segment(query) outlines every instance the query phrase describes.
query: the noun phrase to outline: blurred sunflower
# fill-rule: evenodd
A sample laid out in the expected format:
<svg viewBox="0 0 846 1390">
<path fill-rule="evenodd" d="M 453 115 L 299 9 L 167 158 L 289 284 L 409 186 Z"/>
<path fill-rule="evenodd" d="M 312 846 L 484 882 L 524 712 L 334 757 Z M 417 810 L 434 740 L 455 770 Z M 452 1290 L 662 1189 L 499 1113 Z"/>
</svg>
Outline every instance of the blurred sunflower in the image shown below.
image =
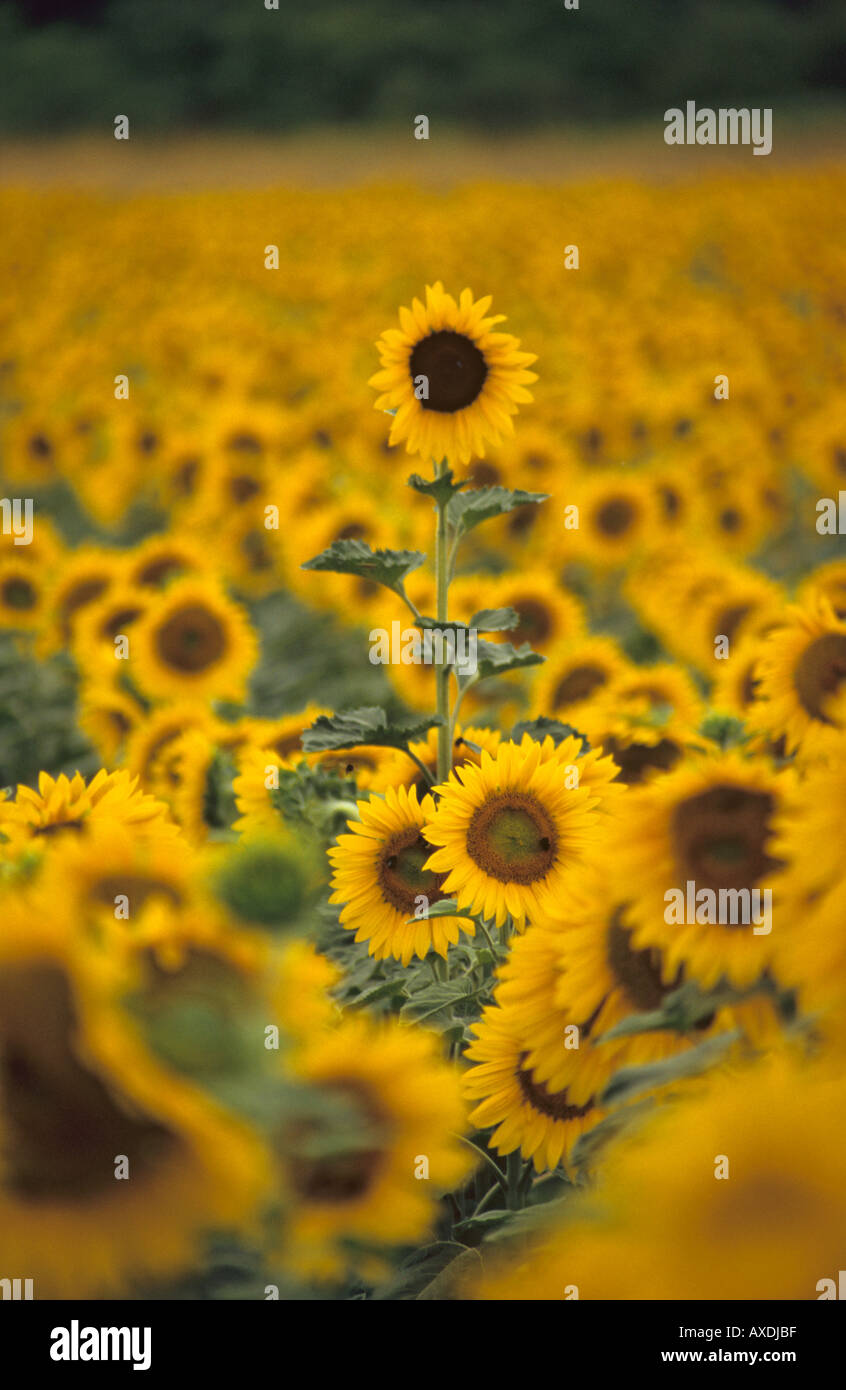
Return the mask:
<svg viewBox="0 0 846 1390">
<path fill-rule="evenodd" d="M 843 1080 L 832 1068 L 781 1052 L 751 1065 L 716 1074 L 647 1115 L 643 1123 L 608 1149 L 598 1195 L 570 1221 L 550 1228 L 524 1255 L 519 1267 L 504 1261 L 472 1296 L 499 1299 L 560 1299 L 562 1288 L 575 1285 L 582 1299 L 814 1300 L 822 1277 L 836 1275 L 846 1213 L 842 1181 L 846 1095 Z M 715 1181 L 715 1163 L 723 1155 L 729 1164 L 727 1180 Z"/>
<path fill-rule="evenodd" d="M 90 604 L 104 595 L 109 587 L 124 576 L 125 558 L 93 546 L 81 546 L 66 558 L 50 590 L 48 599 L 49 617 L 39 637 L 39 653 L 42 657 L 69 647 L 77 617 Z"/>
<path fill-rule="evenodd" d="M 103 596 L 93 601 L 82 610 L 76 622 L 72 642 L 77 667 L 87 680 L 104 681 L 117 670 L 121 671 L 121 665 L 115 664 L 125 660 L 119 654 L 121 650 L 116 644 L 118 638 L 125 638 L 130 652 L 132 639 L 129 635 L 133 626 L 143 614 L 148 604 L 147 596 L 137 586 L 118 581 L 113 584 Z"/>
<path fill-rule="evenodd" d="M 520 350 L 519 339 L 493 329 L 505 316 L 486 317 L 491 296 L 475 301 L 469 288 L 462 291 L 458 304 L 439 282 L 426 288 L 426 304 L 414 298 L 411 310 L 400 308 L 400 328 L 385 331 L 378 343 L 382 368 L 369 381 L 380 392 L 375 409 L 395 412 L 390 434 L 390 444 L 406 441 L 406 451 L 420 454 L 426 460 L 468 463 L 473 456 L 485 457 L 485 443 L 496 443 L 514 431 L 511 418 L 519 404 L 533 400 L 526 387 L 538 378 L 527 369 L 537 358 Z"/>
<path fill-rule="evenodd" d="M 110 681 L 86 681 L 81 697 L 78 719 L 80 727 L 91 741 L 104 763 L 110 765 L 117 761 L 130 735 L 143 721 L 143 706 L 135 699 Z"/>
<path fill-rule="evenodd" d="M 841 744 L 846 722 L 846 622 L 839 620 L 827 599 L 820 595 L 809 607 L 790 606 L 782 625 L 772 632 L 762 648 L 757 668 L 759 682 L 753 724 L 775 740 L 784 735 L 786 750 L 793 753 L 800 748 L 804 757 L 835 751 Z"/>
<path fill-rule="evenodd" d="M 579 507 L 579 527 L 571 533 L 574 553 L 596 565 L 604 567 L 617 565 L 629 558 L 633 551 L 646 542 L 658 526 L 658 516 L 652 489 L 648 482 L 638 476 L 616 476 L 609 478 L 602 476 L 578 483 L 575 494 Z"/>
<path fill-rule="evenodd" d="M 138 1280 L 178 1274 L 196 1260 L 200 1238 L 210 1229 L 253 1227 L 259 1203 L 270 1189 L 270 1169 L 264 1149 L 251 1132 L 204 1095 L 159 1066 L 113 1007 L 117 980 L 102 953 L 85 952 L 58 904 L 47 914 L 20 898 L 6 907 L 0 952 L 0 1211 L 4 1253 L 14 1266 L 31 1272 L 41 1298 L 125 1296 Z M 115 1181 L 117 1161 L 128 1162 L 130 1181 Z"/>
<path fill-rule="evenodd" d="M 218 730 L 220 723 L 202 701 L 183 700 L 148 711 L 146 715 L 128 735 L 125 753 L 126 768 L 148 790 L 165 797 L 171 796 L 179 781 L 174 779 L 172 756 L 174 748 L 185 732 L 196 728 L 213 735 Z"/>
<path fill-rule="evenodd" d="M 543 715 L 571 723 L 581 729 L 584 715 L 590 710 L 591 703 L 599 693 L 631 673 L 632 669 L 616 642 L 608 637 L 589 636 L 562 643 L 550 652 L 532 687 L 531 716 Z"/>
<path fill-rule="evenodd" d="M 746 893 L 751 917 L 754 890 L 764 891 L 773 883 L 778 894 L 777 872 L 784 867 L 772 849 L 773 818 L 795 779 L 791 769 L 776 772 L 766 758 L 746 758 L 732 752 L 697 756 L 645 785 L 630 789 L 621 815 L 609 833 L 608 856 L 616 886 L 629 901 L 632 949 L 659 948 L 664 982 L 674 978 L 681 965 L 707 990 L 724 977 L 740 988 L 752 986 L 766 971 L 773 951 L 770 932 L 755 933 L 751 921 L 743 923 L 741 894 Z M 685 921 L 669 920 L 668 891 L 680 891 L 687 902 L 687 884 L 693 884 L 696 894 L 708 889 L 719 906 L 721 892 L 734 895 L 736 923 L 704 920 Z"/>
<path fill-rule="evenodd" d="M 133 677 L 144 692 L 162 699 L 205 698 L 239 701 L 244 697 L 247 678 L 256 660 L 257 644 L 255 635 L 243 610 L 226 597 L 216 584 L 204 578 L 177 579 L 147 610 L 132 633 L 131 664 Z"/>
<path fill-rule="evenodd" d="M 467 1122 L 457 1071 L 441 1057 L 441 1038 L 419 1027 L 411 1028 L 394 1020 L 376 1021 L 360 1013 L 346 1016 L 335 1028 L 317 1031 L 289 1060 L 292 1075 L 323 1097 L 340 1103 L 350 1115 L 339 1120 L 334 1149 L 326 1141 L 334 1129 L 314 1119 L 280 1127 L 276 1145 L 291 1206 L 284 1232 L 283 1258 L 302 1272 L 324 1277 L 342 1275 L 346 1261 L 343 1245 L 357 1241 L 379 1246 L 400 1245 L 422 1240 L 436 1218 L 435 1194 L 453 1189 L 474 1167 L 473 1155 L 459 1143 Z M 422 1158 L 426 1160 L 428 1182 L 415 1178 Z"/>
<path fill-rule="evenodd" d="M 487 586 L 482 606 L 490 608 L 509 607 L 516 609 L 520 620 L 517 627 L 507 632 L 507 640 L 517 647 L 528 641 L 535 650 L 545 652 L 559 642 L 584 636 L 585 618 L 583 607 L 577 598 L 560 587 L 547 570 L 530 570 L 521 568 L 518 573 L 501 576 Z"/>
<path fill-rule="evenodd" d="M 419 802 L 416 787 L 388 788 L 385 794 L 358 803 L 360 820 L 347 822 L 351 833 L 340 835 L 328 855 L 333 868 L 331 902 L 344 904 L 339 917 L 343 925 L 356 933 L 355 941 L 368 941 L 368 953 L 379 959 L 390 956 L 407 966 L 415 954 L 422 960 L 431 948 L 446 959 L 448 945 L 457 943 L 460 931 L 475 935 L 475 923 L 459 916 L 420 917 L 421 898 L 426 898 L 426 907 L 449 896 L 443 888 L 443 878 L 426 867 L 432 849 L 424 835 L 424 824 L 434 811 L 433 799 L 427 795 Z"/>
<path fill-rule="evenodd" d="M 172 840 L 179 836 L 179 830 L 170 817 L 168 808 L 163 802 L 141 790 L 136 779 L 124 770 L 109 773 L 102 768 L 88 784 L 78 772 L 70 779 L 64 773 L 55 779 L 45 772 L 39 774 L 37 791 L 20 784 L 14 796 L 0 802 L 0 834 L 3 838 L 2 853 L 8 857 L 15 857 L 28 847 L 41 847 L 58 835 L 83 833 L 95 822 L 116 822 L 132 828 L 133 834 L 143 839 Z"/>
<path fill-rule="evenodd" d="M 177 531 L 151 536 L 134 548 L 127 567 L 125 579 L 127 584 L 136 585 L 144 589 L 161 589 L 175 578 L 187 574 L 204 573 L 208 568 L 208 554 L 197 542 Z"/>
<path fill-rule="evenodd" d="M 0 628 L 16 630 L 36 630 L 43 624 L 45 613 L 45 583 L 31 563 L 14 559 L 2 559 L 0 563 Z"/>
<path fill-rule="evenodd" d="M 132 823 L 91 818 L 86 834 L 58 837 L 44 865 L 39 881 L 47 901 L 53 895 L 71 915 L 76 931 L 90 930 L 98 940 L 128 922 L 127 930 L 136 934 L 146 916 L 159 916 L 162 909 L 185 907 L 194 895 L 195 862 L 191 850 L 182 837 L 158 838 L 139 837 Z"/>
</svg>

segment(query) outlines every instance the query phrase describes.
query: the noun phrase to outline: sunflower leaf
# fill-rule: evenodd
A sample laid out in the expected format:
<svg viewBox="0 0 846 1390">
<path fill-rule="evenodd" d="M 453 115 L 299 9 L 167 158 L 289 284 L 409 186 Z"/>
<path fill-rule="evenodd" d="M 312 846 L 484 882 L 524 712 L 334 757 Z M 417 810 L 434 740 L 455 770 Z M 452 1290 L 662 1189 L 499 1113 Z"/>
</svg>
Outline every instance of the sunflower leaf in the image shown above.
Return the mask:
<svg viewBox="0 0 846 1390">
<path fill-rule="evenodd" d="M 438 917 L 456 915 L 457 911 L 457 900 L 454 898 L 448 898 L 436 902 L 429 905 L 425 913 L 420 917 L 416 917 L 408 920 L 405 924 L 411 925 L 420 920 L 427 920 Z"/>
<path fill-rule="evenodd" d="M 622 1107 L 582 1134 L 575 1143 L 571 1152 L 570 1160 L 573 1167 L 577 1169 L 592 1167 L 598 1156 L 608 1143 L 656 1104 L 655 1097 L 648 1097 Z"/>
<path fill-rule="evenodd" d="M 544 716 L 540 716 L 534 720 L 518 722 L 513 728 L 511 734 L 511 740 L 519 743 L 526 734 L 535 741 L 542 742 L 547 736 L 552 737 L 556 746 L 569 737 L 575 737 L 580 739 L 582 743 L 582 753 L 590 751 L 590 744 L 585 735 L 569 724 Z"/>
<path fill-rule="evenodd" d="M 491 486 L 463 492 L 451 498 L 448 511 L 449 522 L 460 534 L 464 534 L 485 521 L 504 514 L 520 506 L 540 503 L 548 499 L 548 495 L 504 488 L 499 486 Z"/>
<path fill-rule="evenodd" d="M 528 642 L 516 648 L 510 643 L 494 643 L 481 639 L 477 639 L 477 674 L 467 679 L 474 681 L 501 674 L 511 671 L 539 664 L 546 659 L 538 653 L 533 652 Z"/>
<path fill-rule="evenodd" d="M 417 551 L 382 549 L 374 550 L 364 541 L 357 539 L 336 539 L 327 549 L 301 565 L 302 569 L 355 575 L 382 585 L 396 592 L 400 592 L 404 579 L 425 561 L 425 553 Z"/>
<path fill-rule="evenodd" d="M 741 1036 L 739 1030 L 735 1030 L 707 1040 L 699 1045 L 660 1062 L 623 1068 L 615 1073 L 600 1094 L 599 1101 L 600 1106 L 616 1103 L 621 1100 L 703 1072 L 722 1058 L 726 1052 Z"/>
<path fill-rule="evenodd" d="M 648 1032 L 665 1031 L 687 1032 L 721 1008 L 742 1001 L 766 987 L 766 983 L 756 984 L 753 989 L 741 991 L 726 985 L 709 993 L 703 993 L 695 981 L 690 980 L 667 996 L 659 1009 L 625 1017 L 595 1041 L 608 1041 Z"/>
<path fill-rule="evenodd" d="M 520 615 L 513 607 L 501 607 L 494 609 L 484 609 L 474 614 L 468 626 L 478 632 L 492 632 L 512 630 L 520 624 Z"/>
<path fill-rule="evenodd" d="M 372 1298 L 379 1301 L 412 1300 L 457 1258 L 467 1253 L 467 1247 L 457 1242 L 446 1241 L 433 1243 L 413 1251 L 402 1263 L 387 1282 L 374 1291 Z"/>
<path fill-rule="evenodd" d="M 462 1282 L 466 1279 L 481 1274 L 483 1267 L 481 1255 L 474 1249 L 466 1249 L 458 1255 L 432 1280 L 417 1295 L 418 1300 L 452 1301 L 460 1299 Z"/>
<path fill-rule="evenodd" d="M 446 505 L 456 493 L 466 486 L 467 482 L 455 482 L 452 471 L 448 468 L 444 473 L 433 479 L 425 479 L 419 474 L 412 474 L 407 481 L 407 485 L 420 493 L 431 497 L 437 504 Z"/>
<path fill-rule="evenodd" d="M 305 752 L 318 752 L 363 746 L 407 749 L 409 743 L 421 740 L 430 728 L 442 724 L 443 720 L 439 715 L 428 716 L 406 724 L 390 724 L 385 708 L 373 706 L 342 711 L 330 716 L 321 715 L 302 735 L 301 742 Z"/>
</svg>

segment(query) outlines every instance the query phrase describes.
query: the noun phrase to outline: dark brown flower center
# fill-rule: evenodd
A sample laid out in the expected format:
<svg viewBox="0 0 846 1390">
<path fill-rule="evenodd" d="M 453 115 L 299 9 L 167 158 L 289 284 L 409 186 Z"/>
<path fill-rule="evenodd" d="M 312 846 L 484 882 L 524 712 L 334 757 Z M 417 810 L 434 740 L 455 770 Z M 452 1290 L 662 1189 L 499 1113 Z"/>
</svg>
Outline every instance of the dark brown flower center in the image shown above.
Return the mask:
<svg viewBox="0 0 846 1390">
<path fill-rule="evenodd" d="M 81 832 L 84 827 L 84 820 L 80 819 L 75 820 L 57 821 L 44 824 L 34 829 L 33 834 L 37 836 L 53 837 L 51 836 L 67 831 Z"/>
<path fill-rule="evenodd" d="M 489 462 L 478 462 L 473 463 L 471 475 L 474 486 L 479 487 L 484 487 L 501 485 L 503 481 L 501 471 L 493 464 Z"/>
<path fill-rule="evenodd" d="M 653 745 L 635 742 L 621 744 L 615 737 L 611 737 L 604 743 L 604 751 L 612 756 L 620 769 L 620 773 L 615 780 L 634 785 L 642 782 L 646 773 L 651 770 L 669 771 L 679 760 L 682 755 L 682 749 L 674 740 L 663 738 Z"/>
<path fill-rule="evenodd" d="M 306 726 L 302 726 L 287 734 L 281 735 L 269 745 L 269 748 L 281 758 L 286 758 L 297 752 L 302 752 L 301 736 Z"/>
<path fill-rule="evenodd" d="M 828 697 L 838 692 L 846 676 L 846 635 L 838 633 L 827 633 L 810 644 L 803 653 L 794 670 L 794 680 L 801 705 L 810 716 L 826 724 L 831 724 L 832 720 L 825 714 L 823 706 Z"/>
<path fill-rule="evenodd" d="M 237 504 L 241 504 L 251 499 L 260 491 L 260 482 L 250 475 L 239 475 L 231 478 L 229 482 L 229 489 L 233 500 Z"/>
<path fill-rule="evenodd" d="M 621 922 L 619 909 L 614 915 L 606 934 L 606 950 L 608 967 L 614 979 L 635 1012 L 647 1012 L 658 1009 L 667 995 L 680 986 L 683 976 L 681 966 L 672 982 L 665 985 L 662 980 L 660 952 L 655 949 L 634 950 L 631 945 L 631 933 Z"/>
<path fill-rule="evenodd" d="M 585 1105 L 578 1106 L 569 1102 L 567 1088 L 557 1092 L 550 1092 L 544 1084 L 534 1080 L 525 1066 L 529 1053 L 523 1052 L 520 1057 L 516 1075 L 523 1096 L 535 1110 L 554 1120 L 563 1121 L 584 1117 L 595 1108 L 593 1096 Z"/>
<path fill-rule="evenodd" d="M 661 503 L 665 517 L 669 520 L 674 520 L 678 515 L 681 509 L 681 498 L 679 493 L 675 489 L 668 485 L 663 485 L 658 490 Z"/>
<path fill-rule="evenodd" d="M 113 638 L 122 633 L 124 628 L 137 620 L 144 610 L 142 606 L 131 606 L 127 605 L 108 614 L 101 622 L 99 626 L 99 635 L 104 639 Z"/>
<path fill-rule="evenodd" d="M 417 826 L 410 826 L 398 832 L 387 841 L 383 849 L 378 868 L 378 881 L 382 896 L 393 907 L 407 918 L 413 917 L 417 899 L 422 895 L 432 902 L 439 901 L 445 896 L 441 890 L 443 877 L 422 868 L 432 853 L 432 848 L 423 838 Z"/>
<path fill-rule="evenodd" d="M 7 580 L 3 585 L 2 596 L 3 603 L 7 608 L 18 611 L 25 611 L 35 607 L 37 600 L 37 595 L 33 585 L 22 577 L 15 577 Z"/>
<path fill-rule="evenodd" d="M 52 444 L 46 435 L 40 432 L 31 436 L 28 442 L 28 447 L 30 455 L 34 458 L 40 460 L 51 459 L 53 452 Z"/>
<path fill-rule="evenodd" d="M 520 620 L 516 628 L 509 633 L 508 640 L 517 647 L 526 641 L 540 643 L 547 639 L 552 631 L 552 620 L 549 608 L 538 599 L 516 597 L 511 604 L 518 612 Z"/>
<path fill-rule="evenodd" d="M 543 878 L 555 863 L 558 846 L 558 836 L 554 825 L 546 810 L 535 797 L 526 793 L 506 792 L 493 795 L 473 814 L 467 833 L 467 851 L 475 863 L 489 876 L 506 883 L 530 884 Z"/>
<path fill-rule="evenodd" d="M 610 500 L 600 506 L 596 514 L 596 522 L 600 531 L 605 535 L 615 538 L 625 533 L 634 522 L 636 514 L 634 506 L 627 500 L 622 498 Z"/>
<path fill-rule="evenodd" d="M 672 816 L 671 831 L 676 860 L 684 879 L 696 881 L 697 887 L 714 890 L 750 888 L 779 866 L 779 862 L 766 853 L 774 799 L 768 794 L 727 784 L 717 786 L 681 802 Z"/>
<path fill-rule="evenodd" d="M 128 899 L 130 912 L 134 917 L 151 897 L 165 897 L 174 906 L 179 906 L 182 901 L 182 896 L 175 886 L 167 881 L 126 873 L 105 875 L 92 884 L 90 890 L 90 898 L 97 903 L 110 907 L 114 907 L 115 899 L 119 896 L 124 896 Z"/>
<path fill-rule="evenodd" d="M 112 1090 L 83 1064 L 77 1050 L 77 1019 L 69 985 L 59 967 L 44 964 L 6 967 L 0 977 L 0 1109 L 3 1115 L 4 1182 L 22 1201 L 82 1201 L 115 1191 L 115 1158 L 122 1153 L 130 1158 L 132 1183 L 143 1181 L 145 1174 L 169 1156 L 177 1143 L 174 1135 L 155 1120 L 142 1114 L 134 1104 L 123 1107 Z"/>
<path fill-rule="evenodd" d="M 178 555 L 169 555 L 165 554 L 154 558 L 149 561 L 138 571 L 137 580 L 140 585 L 151 587 L 157 587 L 165 580 L 182 571 L 186 568 L 184 559 Z"/>
<path fill-rule="evenodd" d="M 300 1148 L 288 1158 L 288 1173 L 295 1192 L 304 1201 L 322 1204 L 341 1205 L 355 1201 L 365 1196 L 372 1186 L 385 1163 L 385 1147 L 390 1127 L 373 1097 L 365 1090 L 357 1079 L 339 1079 L 326 1088 L 343 1100 L 352 1103 L 370 1131 L 380 1141 L 347 1151 L 324 1156 L 315 1156 L 308 1153 L 309 1140 L 319 1136 L 319 1127 L 314 1121 L 302 1122 L 284 1135 L 286 1147 Z"/>
<path fill-rule="evenodd" d="M 574 668 L 558 683 L 553 696 L 553 708 L 557 710 L 587 698 L 598 688 L 607 683 L 607 672 L 596 666 L 585 664 Z"/>
<path fill-rule="evenodd" d="M 73 618 L 79 610 L 98 598 L 106 591 L 109 581 L 105 578 L 92 578 L 79 581 L 66 595 L 62 605 L 62 621 L 63 635 L 67 641 L 71 635 Z"/>
<path fill-rule="evenodd" d="M 732 641 L 740 625 L 743 621 L 753 610 L 752 604 L 742 603 L 727 607 L 717 614 L 715 621 L 715 634 L 726 636 Z"/>
<path fill-rule="evenodd" d="M 227 645 L 225 630 L 219 617 L 200 603 L 188 603 L 171 614 L 159 628 L 156 635 L 156 646 L 158 654 L 164 664 L 180 672 L 195 674 L 205 670 L 216 662 L 224 655 Z"/>
<path fill-rule="evenodd" d="M 460 334 L 445 329 L 431 334 L 416 345 L 410 354 L 409 367 L 412 382 L 421 376 L 426 378 L 428 393 L 420 402 L 422 408 L 443 413 L 452 413 L 469 406 L 478 398 L 486 379 L 488 370 L 483 354 L 470 339 Z"/>
</svg>

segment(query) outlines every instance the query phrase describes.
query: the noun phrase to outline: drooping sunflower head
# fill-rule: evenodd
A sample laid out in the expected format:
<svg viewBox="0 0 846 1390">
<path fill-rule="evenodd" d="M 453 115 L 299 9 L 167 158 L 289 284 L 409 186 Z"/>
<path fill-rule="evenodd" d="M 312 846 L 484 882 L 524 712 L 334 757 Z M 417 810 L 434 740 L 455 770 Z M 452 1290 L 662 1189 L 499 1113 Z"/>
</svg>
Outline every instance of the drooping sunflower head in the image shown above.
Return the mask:
<svg viewBox="0 0 846 1390">
<path fill-rule="evenodd" d="M 347 822 L 352 833 L 341 835 L 328 855 L 333 866 L 332 884 L 334 891 L 329 901 L 345 904 L 339 918 L 345 927 L 356 932 L 356 941 L 367 941 L 369 953 L 379 959 L 390 956 L 407 965 L 415 954 L 422 959 L 431 948 L 446 958 L 448 945 L 457 943 L 460 929 L 472 935 L 476 931 L 473 922 L 463 917 L 426 917 L 427 907 L 449 896 L 443 885 L 443 876 L 427 865 L 433 847 L 424 834 L 424 822 L 434 813 L 434 803 L 428 794 L 419 803 L 416 787 L 399 786 L 358 804 L 360 820 Z"/>
<path fill-rule="evenodd" d="M 491 297 L 475 301 L 469 288 L 462 291 L 458 303 L 438 282 L 426 288 L 426 304 L 414 298 L 411 309 L 400 308 L 400 328 L 385 331 L 378 343 L 382 368 L 369 382 L 380 392 L 375 408 L 396 412 L 390 435 L 391 444 L 406 441 L 407 452 L 418 453 L 427 460 L 468 463 L 473 456 L 485 457 L 485 443 L 495 443 L 514 430 L 511 419 L 519 404 L 533 399 L 525 387 L 538 378 L 527 369 L 536 356 L 521 351 L 518 338 L 493 330 L 504 316 L 487 316 Z"/>
<path fill-rule="evenodd" d="M 585 1130 L 600 1122 L 604 1115 L 594 1094 L 576 1102 L 566 1084 L 555 1090 L 533 1074 L 518 1021 L 511 1007 L 486 1007 L 479 1022 L 472 1027 L 475 1037 L 466 1051 L 467 1058 L 474 1064 L 464 1077 L 465 1094 L 477 1102 L 469 1120 L 479 1128 L 495 1128 L 488 1144 L 499 1153 L 507 1154 L 519 1149 L 524 1159 L 531 1159 L 538 1172 L 568 1163 L 573 1145 Z M 612 1074 L 609 1067 L 596 1075 L 603 1083 Z"/>
</svg>

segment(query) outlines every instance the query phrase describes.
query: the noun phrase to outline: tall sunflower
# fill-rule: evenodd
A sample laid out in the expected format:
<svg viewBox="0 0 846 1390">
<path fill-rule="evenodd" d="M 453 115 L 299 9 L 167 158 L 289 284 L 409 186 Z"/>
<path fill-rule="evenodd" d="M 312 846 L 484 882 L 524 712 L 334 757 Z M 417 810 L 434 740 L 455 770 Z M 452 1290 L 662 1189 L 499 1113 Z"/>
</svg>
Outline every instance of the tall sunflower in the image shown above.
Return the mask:
<svg viewBox="0 0 846 1390">
<path fill-rule="evenodd" d="M 356 932 L 355 941 L 367 941 L 369 953 L 379 960 L 389 956 L 407 965 L 414 955 L 424 958 L 431 947 L 445 959 L 449 945 L 457 943 L 461 929 L 473 936 L 476 927 L 471 920 L 457 916 L 427 918 L 418 914 L 421 896 L 431 905 L 450 895 L 443 888 L 443 878 L 426 867 L 432 847 L 424 836 L 424 824 L 435 808 L 430 795 L 419 802 L 416 787 L 388 788 L 383 798 L 375 795 L 357 804 L 361 820 L 347 822 L 352 833 L 341 835 L 328 855 L 333 866 L 331 902 L 344 904 L 339 917 L 345 927 Z"/>
<path fill-rule="evenodd" d="M 378 344 L 382 368 L 369 381 L 380 393 L 375 408 L 395 412 L 389 443 L 406 442 L 406 450 L 436 462 L 444 459 L 467 464 L 473 456 L 485 457 L 485 443 L 498 443 L 503 436 L 513 433 L 512 417 L 519 404 L 533 400 L 526 387 L 538 378 L 527 369 L 536 357 L 520 350 L 519 340 L 493 328 L 505 318 L 501 315 L 486 317 L 492 297 L 474 301 L 471 289 L 463 290 L 457 303 L 438 282 L 426 288 L 426 304 L 414 298 L 411 309 L 399 309 L 400 328 L 386 330 Z"/>
</svg>

